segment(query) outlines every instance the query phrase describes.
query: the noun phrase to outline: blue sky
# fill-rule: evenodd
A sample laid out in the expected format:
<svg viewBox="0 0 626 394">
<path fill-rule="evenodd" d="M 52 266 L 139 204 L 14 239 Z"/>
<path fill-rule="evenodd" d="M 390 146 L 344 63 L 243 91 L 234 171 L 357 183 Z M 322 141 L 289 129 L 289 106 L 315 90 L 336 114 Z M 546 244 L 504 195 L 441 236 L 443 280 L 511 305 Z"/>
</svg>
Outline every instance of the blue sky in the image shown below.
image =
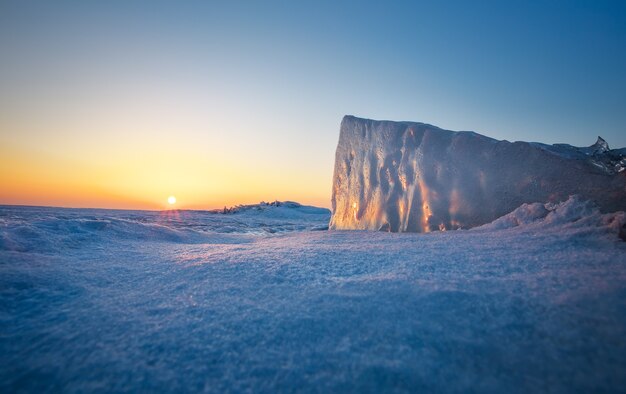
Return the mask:
<svg viewBox="0 0 626 394">
<path fill-rule="evenodd" d="M 237 176 L 254 171 L 257 183 L 240 188 L 284 190 L 266 198 L 303 198 L 276 185 L 286 183 L 296 190 L 312 189 L 312 204 L 328 198 L 340 119 L 346 114 L 377 119 L 422 121 L 453 130 L 471 130 L 499 139 L 591 145 L 600 134 L 614 147 L 626 146 L 626 1 L 588 1 L 376 2 L 311 1 L 307 2 L 156 2 L 152 1 L 66 2 L 1 1 L 0 6 L 0 143 L 29 157 L 53 156 L 78 163 L 107 160 L 126 162 L 135 152 L 169 156 L 177 163 L 202 155 L 219 158 L 213 165 L 228 167 Z M 230 198 L 243 203 L 257 196 L 233 193 L 236 186 L 215 180 L 223 195 L 211 204 Z M 188 162 L 172 165 L 178 173 L 195 171 Z"/>
</svg>

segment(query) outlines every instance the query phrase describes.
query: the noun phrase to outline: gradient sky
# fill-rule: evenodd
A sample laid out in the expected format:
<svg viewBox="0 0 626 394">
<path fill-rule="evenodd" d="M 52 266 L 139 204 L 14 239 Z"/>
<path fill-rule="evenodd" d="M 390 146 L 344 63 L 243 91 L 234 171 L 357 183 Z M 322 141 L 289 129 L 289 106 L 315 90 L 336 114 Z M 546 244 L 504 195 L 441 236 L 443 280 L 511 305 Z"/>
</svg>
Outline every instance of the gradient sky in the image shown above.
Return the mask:
<svg viewBox="0 0 626 394">
<path fill-rule="evenodd" d="M 278 199 L 329 207 L 334 156 L 341 117 L 346 114 L 378 119 L 423 121 L 451 130 L 472 130 L 499 139 L 591 145 L 600 134 L 614 147 L 626 147 L 626 1 L 542 1 L 390 2 L 296 1 L 273 2 L 45 1 L 0 1 L 0 204 L 164 209 L 168 195 L 176 195 L 179 208 L 210 208 Z"/>
</svg>

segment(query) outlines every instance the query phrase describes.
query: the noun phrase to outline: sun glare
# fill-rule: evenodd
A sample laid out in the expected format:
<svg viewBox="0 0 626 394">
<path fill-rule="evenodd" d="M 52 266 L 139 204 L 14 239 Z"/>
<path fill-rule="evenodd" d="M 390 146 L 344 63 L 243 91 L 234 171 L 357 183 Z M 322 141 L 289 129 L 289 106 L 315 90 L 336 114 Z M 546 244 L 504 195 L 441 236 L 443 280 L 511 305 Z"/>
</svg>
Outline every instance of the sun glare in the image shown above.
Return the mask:
<svg viewBox="0 0 626 394">
<path fill-rule="evenodd" d="M 175 196 L 169 196 L 167 200 L 168 204 L 173 205 L 177 202 L 175 201 L 177 201 Z"/>
</svg>

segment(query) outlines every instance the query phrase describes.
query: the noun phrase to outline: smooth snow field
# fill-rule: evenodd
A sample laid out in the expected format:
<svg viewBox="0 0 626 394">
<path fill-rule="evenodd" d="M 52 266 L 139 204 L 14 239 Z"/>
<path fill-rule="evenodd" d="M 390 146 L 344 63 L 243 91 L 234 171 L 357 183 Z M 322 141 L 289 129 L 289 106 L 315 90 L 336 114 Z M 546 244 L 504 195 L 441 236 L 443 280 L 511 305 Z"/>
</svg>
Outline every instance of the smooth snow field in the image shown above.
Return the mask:
<svg viewBox="0 0 626 394">
<path fill-rule="evenodd" d="M 0 392 L 267 392 L 622 392 L 626 386 L 626 243 L 617 236 L 625 222 L 624 213 L 602 215 L 588 202 L 573 198 L 560 205 L 531 204 L 479 229 L 417 234 L 327 230 L 329 211 L 293 205 L 252 208 L 229 214 L 188 211 L 145 212 L 0 206 Z"/>
</svg>

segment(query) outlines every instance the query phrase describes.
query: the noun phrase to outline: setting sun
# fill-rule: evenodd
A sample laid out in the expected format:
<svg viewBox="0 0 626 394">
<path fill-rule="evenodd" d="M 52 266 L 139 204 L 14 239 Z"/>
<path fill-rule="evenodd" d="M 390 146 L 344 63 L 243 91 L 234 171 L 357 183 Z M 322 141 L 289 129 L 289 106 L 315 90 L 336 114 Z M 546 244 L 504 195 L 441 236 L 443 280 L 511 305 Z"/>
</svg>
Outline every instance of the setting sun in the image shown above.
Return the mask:
<svg viewBox="0 0 626 394">
<path fill-rule="evenodd" d="M 173 205 L 177 202 L 175 201 L 177 201 L 175 196 L 169 196 L 167 200 L 168 204 Z"/>
</svg>

